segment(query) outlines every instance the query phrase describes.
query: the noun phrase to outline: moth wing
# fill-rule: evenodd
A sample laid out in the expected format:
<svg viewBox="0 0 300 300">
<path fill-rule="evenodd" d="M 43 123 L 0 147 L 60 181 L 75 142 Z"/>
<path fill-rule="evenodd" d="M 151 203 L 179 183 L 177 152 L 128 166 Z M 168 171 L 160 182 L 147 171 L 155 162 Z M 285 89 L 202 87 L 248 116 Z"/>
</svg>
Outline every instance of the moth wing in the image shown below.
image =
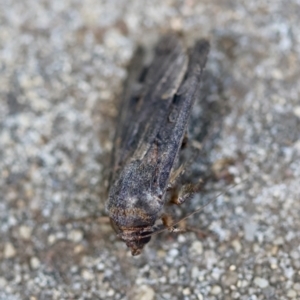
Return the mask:
<svg viewBox="0 0 300 300">
<path fill-rule="evenodd" d="M 199 90 L 199 86 L 201 82 L 202 73 L 205 66 L 209 49 L 209 43 L 205 40 L 199 40 L 191 50 L 189 56 L 189 62 L 185 77 L 180 86 L 176 94 L 172 97 L 170 106 L 165 113 L 163 125 L 160 128 L 156 136 L 156 140 L 148 151 L 148 156 L 153 156 L 153 153 L 159 153 L 155 155 L 160 158 L 156 162 L 156 171 L 152 179 L 153 183 L 151 186 L 154 194 L 156 189 L 163 193 L 166 189 L 170 175 L 171 170 L 174 164 L 175 159 L 181 146 L 191 111 Z"/>
<path fill-rule="evenodd" d="M 172 100 L 181 83 L 186 72 L 188 59 L 181 42 L 174 35 L 166 35 L 158 43 L 155 49 L 154 59 L 148 68 L 142 68 L 143 55 L 139 49 L 133 62 L 125 87 L 123 101 L 118 119 L 118 126 L 116 132 L 114 143 L 113 158 L 113 170 L 111 180 L 114 181 L 123 167 L 133 159 L 142 161 L 145 157 L 155 140 L 166 119 L 166 116 L 172 104 Z"/>
</svg>

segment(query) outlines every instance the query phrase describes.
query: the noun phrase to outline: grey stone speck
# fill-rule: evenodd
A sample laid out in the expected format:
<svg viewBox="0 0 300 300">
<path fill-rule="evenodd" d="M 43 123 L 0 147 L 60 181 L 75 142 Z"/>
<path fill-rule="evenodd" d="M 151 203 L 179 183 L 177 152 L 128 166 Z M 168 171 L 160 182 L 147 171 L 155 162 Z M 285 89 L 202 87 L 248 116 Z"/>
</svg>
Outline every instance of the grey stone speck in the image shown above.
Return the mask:
<svg viewBox="0 0 300 300">
<path fill-rule="evenodd" d="M 287 297 L 289 298 L 296 299 L 297 296 L 297 292 L 295 290 L 291 289 L 287 291 Z"/>
<path fill-rule="evenodd" d="M 11 258 L 13 258 L 16 254 L 16 250 L 13 244 L 11 243 L 6 243 L 4 246 L 4 257 L 8 259 Z"/>
<path fill-rule="evenodd" d="M 168 254 L 170 257 L 175 258 L 177 255 L 178 257 L 179 252 L 178 249 L 173 248 L 173 249 L 170 250 Z"/>
<path fill-rule="evenodd" d="M 107 296 L 110 297 L 114 296 L 115 293 L 113 289 L 110 289 L 109 291 L 108 289 Z"/>
<path fill-rule="evenodd" d="M 236 272 L 226 272 L 223 276 L 222 274 L 221 281 L 223 286 L 226 287 L 230 287 L 232 285 L 236 285 L 238 278 L 238 276 Z"/>
<path fill-rule="evenodd" d="M 30 265 L 32 269 L 38 269 L 40 266 L 40 260 L 36 257 L 32 257 L 30 260 Z"/>
<path fill-rule="evenodd" d="M 7 284 L 7 282 L 5 278 L 4 277 L 0 277 L 0 288 L 4 288 Z"/>
<path fill-rule="evenodd" d="M 198 293 L 197 296 L 198 300 L 203 300 L 204 298 L 202 294 L 200 293 Z"/>
<path fill-rule="evenodd" d="M 198 255 L 202 255 L 203 251 L 203 246 L 201 242 L 199 241 L 194 241 L 191 246 L 190 249 L 191 254 Z"/>
<path fill-rule="evenodd" d="M 264 288 L 268 287 L 269 285 L 269 284 L 268 280 L 265 279 L 260 277 L 256 277 L 254 280 L 255 285 L 257 285 L 259 287 L 263 289 Z"/>
<path fill-rule="evenodd" d="M 219 295 L 222 291 L 221 287 L 217 285 L 213 285 L 215 286 L 212 286 L 210 293 L 213 295 Z"/>
<path fill-rule="evenodd" d="M 56 240 L 56 236 L 52 234 L 48 236 L 48 242 L 50 245 L 53 244 Z"/>
<path fill-rule="evenodd" d="M 296 283 L 293 285 L 293 289 L 299 292 L 297 293 L 300 293 L 300 283 Z"/>
<path fill-rule="evenodd" d="M 136 293 L 134 297 L 132 298 L 135 300 L 153 300 L 155 296 L 155 292 L 154 291 L 151 287 L 146 285 L 143 285 L 138 287 L 135 293 Z"/>
<path fill-rule="evenodd" d="M 191 290 L 188 288 L 184 288 L 182 292 L 184 296 L 187 296 L 191 294 Z"/>
<path fill-rule="evenodd" d="M 233 242 L 231 243 L 233 247 L 237 253 L 240 253 L 242 249 L 242 246 L 239 240 L 233 240 L 235 241 L 231 241 Z"/>
<path fill-rule="evenodd" d="M 294 108 L 294 114 L 298 117 L 300 118 L 300 106 L 298 106 Z"/>
<path fill-rule="evenodd" d="M 89 270 L 87 269 L 83 269 L 85 270 L 82 270 L 81 274 L 82 278 L 88 281 L 92 280 L 94 278 L 94 274 Z"/>
<path fill-rule="evenodd" d="M 68 237 L 68 238 L 74 242 L 80 242 L 82 240 L 83 236 L 83 232 L 80 230 L 73 230 L 69 232 Z"/>
<path fill-rule="evenodd" d="M 257 224 L 251 220 L 246 220 L 243 225 L 244 227 L 244 231 L 245 239 L 250 242 L 253 242 L 254 240 L 257 229 Z"/>
<path fill-rule="evenodd" d="M 32 232 L 32 228 L 22 225 L 24 226 L 20 226 L 19 231 L 20 237 L 25 240 L 29 240 L 31 237 Z"/>
</svg>

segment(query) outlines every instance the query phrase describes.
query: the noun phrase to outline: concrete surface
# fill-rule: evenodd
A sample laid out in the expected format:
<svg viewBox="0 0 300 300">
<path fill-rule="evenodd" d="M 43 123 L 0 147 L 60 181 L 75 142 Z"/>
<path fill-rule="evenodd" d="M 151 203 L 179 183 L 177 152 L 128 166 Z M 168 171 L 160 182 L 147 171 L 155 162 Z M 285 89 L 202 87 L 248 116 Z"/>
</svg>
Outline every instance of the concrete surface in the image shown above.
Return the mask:
<svg viewBox="0 0 300 300">
<path fill-rule="evenodd" d="M 300 299 L 300 105 L 299 64 L 300 52 L 299 1 L 195 1 L 141 1 L 137 0 L 87 1 L 18 1 L 0 0 L 0 226 L 0 300 L 31 299 L 137 299 L 141 300 L 164 299 Z M 108 224 L 92 222 L 70 222 L 62 224 L 63 220 L 94 215 L 104 215 L 107 163 L 115 126 L 118 99 L 126 73 L 126 68 L 137 44 L 142 43 L 150 47 L 160 34 L 169 30 L 180 31 L 188 42 L 203 36 L 211 40 L 211 51 L 207 67 L 203 105 L 199 100 L 195 107 L 191 130 L 195 137 L 201 135 L 204 106 L 211 111 L 212 121 L 207 128 L 214 142 L 206 144 L 201 158 L 195 161 L 192 169 L 200 174 L 205 166 L 210 168 L 218 180 L 210 180 L 202 192 L 181 208 L 172 208 L 177 219 L 215 196 L 221 189 L 226 192 L 201 213 L 188 220 L 189 225 L 210 232 L 204 240 L 197 233 L 173 234 L 164 233 L 154 238 L 140 257 L 132 257 L 124 244 L 118 240 Z M 245 178 L 249 179 L 228 191 L 229 186 Z"/>
</svg>

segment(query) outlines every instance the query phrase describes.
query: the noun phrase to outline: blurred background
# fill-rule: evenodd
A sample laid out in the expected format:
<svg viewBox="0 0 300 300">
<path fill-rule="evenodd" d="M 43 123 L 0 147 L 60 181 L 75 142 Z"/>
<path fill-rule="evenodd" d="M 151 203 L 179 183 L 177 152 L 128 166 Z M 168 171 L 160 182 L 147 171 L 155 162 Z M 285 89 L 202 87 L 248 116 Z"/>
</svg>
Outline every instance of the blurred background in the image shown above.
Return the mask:
<svg viewBox="0 0 300 300">
<path fill-rule="evenodd" d="M 142 300 L 165 299 L 300 299 L 300 187 L 300 105 L 299 64 L 300 52 L 299 1 L 198 1 L 194 0 L 144 1 L 132 0 L 88 1 L 18 1 L 0 0 L 0 287 L 0 299 L 131 299 Z M 215 196 L 217 191 L 227 189 L 231 184 L 245 178 L 249 179 L 220 196 L 216 202 L 188 221 L 194 227 L 211 232 L 204 240 L 194 231 L 179 235 L 165 233 L 154 238 L 140 257 L 133 257 L 107 224 L 92 222 L 70 222 L 62 225 L 62 220 L 105 214 L 104 206 L 107 186 L 108 161 L 123 82 L 127 74 L 127 67 L 137 46 L 141 44 L 150 49 L 162 33 L 177 31 L 188 44 L 200 37 L 207 37 L 212 45 L 203 86 L 203 100 L 196 103 L 192 118 L 192 134 L 197 138 L 210 121 L 207 131 L 216 132 L 213 143 L 209 143 L 193 167 L 198 174 L 204 166 L 211 169 L 215 175 L 202 192 L 173 212 L 179 216 L 191 211 Z M 211 117 L 202 122 L 207 108 Z"/>
</svg>

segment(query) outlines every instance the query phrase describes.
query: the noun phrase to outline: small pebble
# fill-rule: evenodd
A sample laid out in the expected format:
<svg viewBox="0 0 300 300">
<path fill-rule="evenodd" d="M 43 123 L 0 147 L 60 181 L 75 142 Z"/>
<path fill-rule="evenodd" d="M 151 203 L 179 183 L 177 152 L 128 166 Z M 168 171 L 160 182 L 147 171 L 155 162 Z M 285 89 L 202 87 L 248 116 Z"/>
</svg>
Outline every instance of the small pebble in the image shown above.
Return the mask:
<svg viewBox="0 0 300 300">
<path fill-rule="evenodd" d="M 52 234 L 51 233 L 48 237 L 48 242 L 51 246 L 56 240 L 56 236 Z"/>
<path fill-rule="evenodd" d="M 99 263 L 97 266 L 97 270 L 100 271 L 106 270 L 105 269 L 105 265 L 103 263 Z"/>
<path fill-rule="evenodd" d="M 289 298 L 296 298 L 297 296 L 297 292 L 295 290 L 291 289 L 289 291 L 288 289 L 287 296 Z"/>
<path fill-rule="evenodd" d="M 249 285 L 248 281 L 244 280 L 238 280 L 237 285 L 238 288 L 244 288 L 248 286 Z"/>
<path fill-rule="evenodd" d="M 32 257 L 30 260 L 30 265 L 32 269 L 38 269 L 40 265 L 40 262 L 38 258 L 36 257 Z"/>
<path fill-rule="evenodd" d="M 299 140 L 295 142 L 294 146 L 297 151 L 300 151 L 300 140 Z"/>
<path fill-rule="evenodd" d="M 150 286 L 146 285 L 141 285 L 137 290 L 133 299 L 136 300 L 153 300 L 155 296 L 155 292 L 154 291 Z"/>
<path fill-rule="evenodd" d="M 186 237 L 182 234 L 177 236 L 179 237 L 177 239 L 179 243 L 185 243 L 186 241 Z"/>
<path fill-rule="evenodd" d="M 0 277 L 0 288 L 4 288 L 6 286 L 7 282 L 5 278 L 4 277 Z"/>
<path fill-rule="evenodd" d="M 300 283 L 298 282 L 293 285 L 293 289 L 299 292 L 300 292 Z"/>
<path fill-rule="evenodd" d="M 159 249 L 157 253 L 157 256 L 161 258 L 164 258 L 166 256 L 166 252 L 164 251 L 165 250 Z"/>
<path fill-rule="evenodd" d="M 193 242 L 190 248 L 191 253 L 193 253 L 197 255 L 201 255 L 203 252 L 203 246 L 201 242 L 197 240 Z"/>
<path fill-rule="evenodd" d="M 24 226 L 20 226 L 19 231 L 20 237 L 24 240 L 30 240 L 32 231 L 32 228 L 31 228 L 27 226 L 23 225 Z"/>
<path fill-rule="evenodd" d="M 275 256 L 277 255 L 278 251 L 278 246 L 273 246 L 271 250 L 271 254 Z"/>
<path fill-rule="evenodd" d="M 294 114 L 298 117 L 300 118 L 300 106 L 296 106 L 294 109 Z"/>
<path fill-rule="evenodd" d="M 257 225 L 254 221 L 250 220 L 244 223 L 244 236 L 246 240 L 246 241 L 253 242 L 254 240 L 258 225 L 257 227 Z"/>
<path fill-rule="evenodd" d="M 178 31 L 182 29 L 182 19 L 180 18 L 175 18 L 171 20 L 171 27 L 174 31 Z"/>
<path fill-rule="evenodd" d="M 6 243 L 4 247 L 4 257 L 8 259 L 14 257 L 16 254 L 16 250 L 13 245 L 12 243 Z"/>
<path fill-rule="evenodd" d="M 198 300 L 203 300 L 204 298 L 202 294 L 200 293 L 198 293 L 197 296 Z"/>
<path fill-rule="evenodd" d="M 178 256 L 179 252 L 178 249 L 172 248 L 174 249 L 171 249 L 168 253 L 169 256 L 174 257 Z"/>
<path fill-rule="evenodd" d="M 231 265 L 229 268 L 230 271 L 235 271 L 236 270 L 236 266 L 235 265 Z"/>
<path fill-rule="evenodd" d="M 222 283 L 224 287 L 229 287 L 236 284 L 238 280 L 238 276 L 237 273 L 233 272 L 228 272 L 224 274 L 221 279 Z"/>
<path fill-rule="evenodd" d="M 79 254 L 79 253 L 83 253 L 85 248 L 84 247 L 83 245 L 79 244 L 80 245 L 76 245 L 74 249 L 74 253 Z"/>
<path fill-rule="evenodd" d="M 265 279 L 260 277 L 256 277 L 254 280 L 255 285 L 256 285 L 261 288 L 267 288 L 265 287 L 269 286 L 269 282 Z"/>
<path fill-rule="evenodd" d="M 68 235 L 68 237 L 71 241 L 76 242 L 80 242 L 82 240 L 83 236 L 83 232 L 81 230 L 77 230 L 78 229 L 74 230 L 71 230 Z"/>
<path fill-rule="evenodd" d="M 183 294 L 183 295 L 187 296 L 191 294 L 191 292 L 189 288 L 184 288 L 182 292 Z"/>
<path fill-rule="evenodd" d="M 284 243 L 284 239 L 281 237 L 279 237 L 275 239 L 273 243 L 275 243 L 273 244 L 278 246 L 279 245 L 283 245 Z"/>
<path fill-rule="evenodd" d="M 107 293 L 107 296 L 110 297 L 114 296 L 115 293 L 113 289 L 109 289 Z"/>
<path fill-rule="evenodd" d="M 167 282 L 167 278 L 164 276 L 162 277 L 160 277 L 159 280 L 160 283 L 165 284 Z"/>
<path fill-rule="evenodd" d="M 214 285 L 211 290 L 210 293 L 214 295 L 216 295 L 220 294 L 222 290 L 220 286 L 216 285 Z"/>
<path fill-rule="evenodd" d="M 232 243 L 231 243 L 234 249 L 237 253 L 241 253 L 240 252 L 242 248 L 242 246 L 239 240 L 233 240 Z"/>
<path fill-rule="evenodd" d="M 199 268 L 196 266 L 194 266 L 191 271 L 191 277 L 195 279 L 196 278 L 198 277 L 199 272 Z"/>
<path fill-rule="evenodd" d="M 271 269 L 272 269 L 274 270 L 278 268 L 278 265 L 274 263 L 270 264 Z"/>
<path fill-rule="evenodd" d="M 82 269 L 81 275 L 84 279 L 88 281 L 93 279 L 94 277 L 93 273 L 89 270 L 85 269 L 83 271 Z"/>
</svg>

